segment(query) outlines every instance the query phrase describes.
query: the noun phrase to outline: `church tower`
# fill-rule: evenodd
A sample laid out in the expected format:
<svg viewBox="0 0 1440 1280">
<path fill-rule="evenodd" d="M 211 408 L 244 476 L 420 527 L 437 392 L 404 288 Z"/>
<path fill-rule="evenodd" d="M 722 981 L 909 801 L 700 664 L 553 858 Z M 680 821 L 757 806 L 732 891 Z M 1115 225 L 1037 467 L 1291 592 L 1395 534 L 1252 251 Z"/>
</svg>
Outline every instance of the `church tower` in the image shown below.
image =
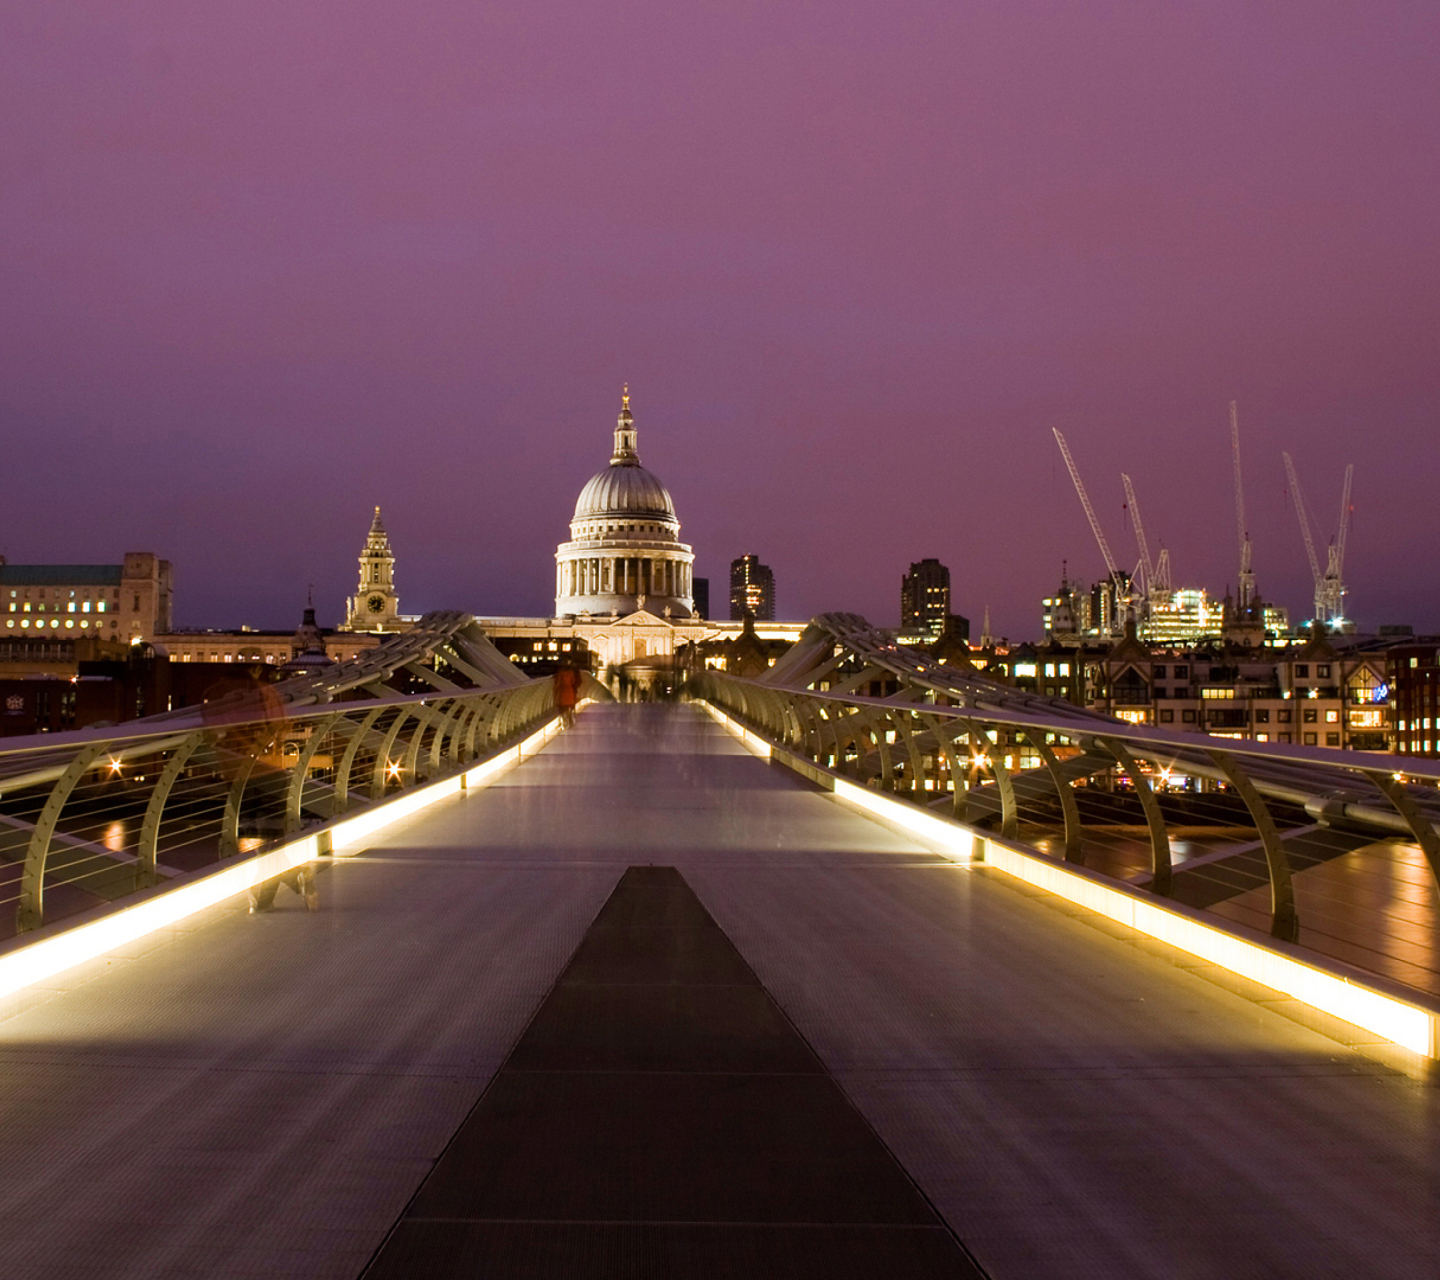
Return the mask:
<svg viewBox="0 0 1440 1280">
<path fill-rule="evenodd" d="M 345 630 L 361 632 L 397 631 L 403 627 L 394 586 L 394 558 L 378 505 L 364 547 L 359 557 L 360 576 L 357 594 L 347 602 Z"/>
</svg>

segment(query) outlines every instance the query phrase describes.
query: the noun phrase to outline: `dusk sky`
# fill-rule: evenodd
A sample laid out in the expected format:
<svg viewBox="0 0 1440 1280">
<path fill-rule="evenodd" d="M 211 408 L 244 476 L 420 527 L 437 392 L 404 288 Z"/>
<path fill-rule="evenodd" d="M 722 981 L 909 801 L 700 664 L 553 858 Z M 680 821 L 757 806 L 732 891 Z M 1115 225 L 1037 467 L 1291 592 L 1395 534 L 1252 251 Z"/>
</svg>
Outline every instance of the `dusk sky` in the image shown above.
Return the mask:
<svg viewBox="0 0 1440 1280">
<path fill-rule="evenodd" d="M 774 568 L 781 617 L 845 608 L 894 626 L 902 571 L 931 555 L 952 566 L 956 609 L 1013 637 L 1033 637 L 1063 561 L 1087 580 L 1104 571 L 1050 431 L 1065 431 L 1119 560 L 1135 563 L 1119 472 L 1133 476 L 1151 541 L 1169 548 L 1177 582 L 1223 592 L 1237 574 L 1227 403 L 1238 399 L 1258 588 L 1303 618 L 1313 590 L 1279 454 L 1292 451 L 1324 544 L 1336 527 L 1344 464 L 1356 464 L 1348 605 L 1363 627 L 1399 622 L 1439 631 L 1436 447 L 1440 383 L 1440 4 L 1416 3 L 805 3 L 378 3 L 374 0 L 6 2 L 0 9 L 0 553 L 12 561 L 115 562 L 129 549 L 173 560 L 181 626 L 291 626 L 313 582 L 322 624 L 337 624 L 375 503 L 393 536 L 401 609 L 543 614 L 552 608 L 553 558 L 582 483 L 607 461 L 622 380 L 630 381 L 643 461 L 667 483 L 719 613 L 731 557 L 753 551 Z"/>
</svg>

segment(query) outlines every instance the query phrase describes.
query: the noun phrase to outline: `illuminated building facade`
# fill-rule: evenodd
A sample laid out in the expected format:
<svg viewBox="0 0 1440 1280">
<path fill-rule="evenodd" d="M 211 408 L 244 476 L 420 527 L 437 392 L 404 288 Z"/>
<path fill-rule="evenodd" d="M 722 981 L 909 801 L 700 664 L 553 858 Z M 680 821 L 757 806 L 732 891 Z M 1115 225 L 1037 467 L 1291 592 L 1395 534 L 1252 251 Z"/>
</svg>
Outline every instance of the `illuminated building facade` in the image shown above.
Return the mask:
<svg viewBox="0 0 1440 1280">
<path fill-rule="evenodd" d="M 580 493 L 571 522 L 571 538 L 556 548 L 555 616 L 620 617 L 644 611 L 656 617 L 687 619 L 692 615 L 692 548 L 678 540 L 680 526 L 670 494 L 658 478 L 639 463 L 638 440 L 627 388 L 623 396 L 609 465 L 590 479 Z"/>
<path fill-rule="evenodd" d="M 3 635 L 8 640 L 73 638 L 87 636 L 128 644 L 147 641 L 171 628 L 173 575 L 171 563 L 150 553 L 126 553 L 122 564 L 98 565 L 11 565 L 0 556 L 0 606 L 3 610 Z"/>
<path fill-rule="evenodd" d="M 742 556 L 732 561 L 730 573 L 730 618 L 735 621 L 742 620 L 747 611 L 758 621 L 773 621 L 775 617 L 775 586 L 773 571 L 752 554 Z"/>
<path fill-rule="evenodd" d="M 1393 718 L 1396 752 L 1402 755 L 1440 757 L 1440 641 L 1432 638 L 1394 647 L 1387 652 L 1387 679 L 1390 707 Z"/>
<path fill-rule="evenodd" d="M 901 631 L 906 634 L 923 634 L 938 638 L 944 631 L 950 614 L 951 586 L 949 569 L 935 558 L 927 558 L 910 565 L 909 570 L 902 578 L 901 595 Z"/>
<path fill-rule="evenodd" d="M 381 518 L 380 508 L 376 505 L 372 523 L 359 559 L 359 583 L 356 595 L 346 601 L 346 620 L 342 625 L 343 630 L 359 632 L 382 633 L 403 630 L 408 620 L 400 616 L 394 578 L 395 558 Z"/>
</svg>

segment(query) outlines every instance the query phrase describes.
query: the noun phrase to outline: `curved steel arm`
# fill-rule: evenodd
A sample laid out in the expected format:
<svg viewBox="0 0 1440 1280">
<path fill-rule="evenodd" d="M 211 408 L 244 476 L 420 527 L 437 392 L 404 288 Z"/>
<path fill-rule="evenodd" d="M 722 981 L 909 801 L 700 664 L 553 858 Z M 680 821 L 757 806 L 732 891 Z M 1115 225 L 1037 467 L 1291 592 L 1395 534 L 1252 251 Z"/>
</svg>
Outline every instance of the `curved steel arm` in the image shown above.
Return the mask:
<svg viewBox="0 0 1440 1280">
<path fill-rule="evenodd" d="M 1044 734 L 1028 731 L 1025 738 L 1039 755 L 1049 773 L 1060 803 L 1064 825 L 1064 861 L 1083 866 L 1084 860 L 1081 819 L 1073 789 L 1061 770 L 1059 760 L 1050 745 L 1044 742 Z"/>
<path fill-rule="evenodd" d="M 25 932 L 43 925 L 43 882 L 51 839 L 65 804 L 76 785 L 105 749 L 107 743 L 95 742 L 82 747 L 71 760 L 50 792 L 31 836 L 22 873 L 17 911 L 17 932 Z"/>
<path fill-rule="evenodd" d="M 1173 891 L 1173 871 L 1168 833 L 1160 806 L 1149 779 L 1140 768 L 1135 758 L 1122 742 L 1111 738 L 1101 738 L 1096 741 L 1115 758 L 1129 778 L 1142 807 L 1150 834 L 1152 874 L 1151 888 L 1154 893 L 1169 897 Z"/>
<path fill-rule="evenodd" d="M 1421 810 L 1403 784 L 1388 772 L 1366 770 L 1365 774 L 1386 796 L 1408 825 L 1430 868 L 1436 883 L 1440 887 L 1440 838 L 1433 824 Z"/>
<path fill-rule="evenodd" d="M 1002 810 L 1001 835 L 1013 839 L 1018 836 L 1018 805 L 1012 776 L 999 757 L 998 740 L 992 740 L 987 732 L 972 720 L 966 720 L 972 743 L 977 741 L 983 744 L 1000 797 Z"/>
<path fill-rule="evenodd" d="M 136 887 L 149 887 L 157 882 L 158 839 L 161 821 L 170 793 L 193 753 L 204 741 L 214 739 L 216 735 L 202 730 L 193 734 L 173 751 L 152 791 L 142 822 L 137 854 Z"/>
<path fill-rule="evenodd" d="M 1298 942 L 1299 929 L 1290 870 L 1276 826 L 1257 789 L 1233 756 L 1221 751 L 1209 751 L 1210 756 L 1245 803 L 1255 824 L 1265 854 L 1270 881 L 1272 916 L 1271 935 L 1285 941 Z"/>
<path fill-rule="evenodd" d="M 304 784 L 308 774 L 309 764 L 330 731 L 343 716 L 343 712 L 335 712 L 313 726 L 309 738 L 298 755 L 287 791 L 285 818 L 285 830 L 288 835 L 301 830 L 301 803 Z"/>
</svg>

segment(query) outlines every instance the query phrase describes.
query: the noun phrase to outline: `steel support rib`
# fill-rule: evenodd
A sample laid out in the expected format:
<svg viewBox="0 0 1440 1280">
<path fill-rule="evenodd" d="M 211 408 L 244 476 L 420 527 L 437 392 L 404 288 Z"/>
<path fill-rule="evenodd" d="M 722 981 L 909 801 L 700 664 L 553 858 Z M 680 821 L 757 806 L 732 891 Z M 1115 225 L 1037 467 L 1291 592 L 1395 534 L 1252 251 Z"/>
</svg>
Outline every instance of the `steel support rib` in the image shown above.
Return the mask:
<svg viewBox="0 0 1440 1280">
<path fill-rule="evenodd" d="M 459 767 L 458 747 L 463 729 L 471 714 L 472 706 L 468 700 L 456 699 L 449 704 L 431 742 L 430 757 L 430 771 L 432 775 L 438 774 L 442 769 Z"/>
<path fill-rule="evenodd" d="M 106 748 L 107 743 L 99 742 L 82 747 L 72 759 L 50 792 L 30 839 L 21 878 L 19 899 L 17 905 L 17 932 L 25 932 L 43 925 L 43 881 L 51 839 L 66 801 L 85 773 Z"/>
<path fill-rule="evenodd" d="M 1290 871 L 1277 828 L 1262 798 L 1251 780 L 1233 757 L 1224 751 L 1207 752 L 1243 800 L 1252 817 L 1265 853 L 1271 888 L 1272 922 L 1271 934 L 1279 940 L 1298 942 L 1299 928 Z"/>
<path fill-rule="evenodd" d="M 142 822 L 137 853 L 136 888 L 144 888 L 157 883 L 158 837 L 164 809 L 174 785 L 195 750 L 214 735 L 203 730 L 193 734 L 173 751 L 152 790 Z"/>
<path fill-rule="evenodd" d="M 288 835 L 301 829 L 301 805 L 303 789 L 310 763 L 325 738 L 336 723 L 343 718 L 344 712 L 335 712 L 312 727 L 311 735 L 298 755 L 287 791 L 285 818 L 285 830 Z"/>
<path fill-rule="evenodd" d="M 909 791 L 918 798 L 923 796 L 924 786 L 923 753 L 918 749 L 910 729 L 911 713 L 904 713 L 897 711 L 894 715 L 897 734 L 904 740 L 910 763 Z"/>
<path fill-rule="evenodd" d="M 336 773 L 334 784 L 334 804 L 337 815 L 348 807 L 348 794 L 349 780 L 354 761 L 363 742 L 382 713 L 381 709 L 376 709 L 367 713 L 355 729 L 347 745 Z"/>
<path fill-rule="evenodd" d="M 417 723 L 412 727 L 402 765 L 402 776 L 418 782 L 420 776 L 420 755 L 426 732 L 437 722 L 438 708 L 422 704 L 415 711 Z"/>
<path fill-rule="evenodd" d="M 968 789 L 968 771 L 961 767 L 954 737 L 948 730 L 953 722 L 947 722 L 936 716 L 922 714 L 922 718 L 930 727 L 940 749 L 945 757 L 950 777 L 952 796 L 952 813 L 958 819 L 963 819 L 965 799 Z M 953 726 L 964 732 L 963 726 Z"/>
<path fill-rule="evenodd" d="M 1115 758 L 1130 780 L 1142 807 L 1149 831 L 1152 855 L 1152 879 L 1150 887 L 1153 892 L 1169 897 L 1173 890 L 1173 874 L 1168 834 L 1161 809 L 1148 777 L 1143 773 L 1134 757 L 1124 744 L 1115 739 L 1106 738 L 1096 740 Z"/>
<path fill-rule="evenodd" d="M 390 764 L 390 755 L 400 730 L 411 715 L 411 707 L 401 707 L 389 728 L 377 754 L 370 785 L 370 799 L 375 800 L 383 798 L 386 774 Z"/>
<path fill-rule="evenodd" d="M 1386 796 L 1408 825 L 1429 866 L 1436 883 L 1440 888 L 1440 839 L 1432 823 L 1421 810 L 1403 784 L 1388 772 L 1366 770 L 1366 775 Z"/>
<path fill-rule="evenodd" d="M 983 743 L 985 753 L 989 759 L 991 772 L 995 779 L 1002 806 L 1001 835 L 1013 839 L 1018 836 L 1018 807 L 1012 778 L 999 755 L 998 737 L 993 742 L 986 730 L 971 720 L 967 719 L 971 740 Z"/>
<path fill-rule="evenodd" d="M 477 704 L 467 703 L 462 714 L 457 720 L 450 737 L 450 757 L 452 766 L 457 768 L 466 761 L 467 757 L 465 753 L 466 743 L 471 740 L 474 719 L 482 713 L 483 708 Z"/>
<path fill-rule="evenodd" d="M 222 816 L 218 852 L 221 860 L 239 853 L 238 828 L 244 792 L 258 760 L 253 756 L 242 761 L 237 774 L 227 794 Z"/>
<path fill-rule="evenodd" d="M 1064 827 L 1064 861 L 1083 866 L 1084 858 L 1081 822 L 1077 803 L 1073 789 L 1061 771 L 1058 759 L 1052 747 L 1043 740 L 1045 735 L 1041 732 L 1027 731 L 1026 738 L 1040 756 L 1049 773 L 1061 807 Z"/>
</svg>

